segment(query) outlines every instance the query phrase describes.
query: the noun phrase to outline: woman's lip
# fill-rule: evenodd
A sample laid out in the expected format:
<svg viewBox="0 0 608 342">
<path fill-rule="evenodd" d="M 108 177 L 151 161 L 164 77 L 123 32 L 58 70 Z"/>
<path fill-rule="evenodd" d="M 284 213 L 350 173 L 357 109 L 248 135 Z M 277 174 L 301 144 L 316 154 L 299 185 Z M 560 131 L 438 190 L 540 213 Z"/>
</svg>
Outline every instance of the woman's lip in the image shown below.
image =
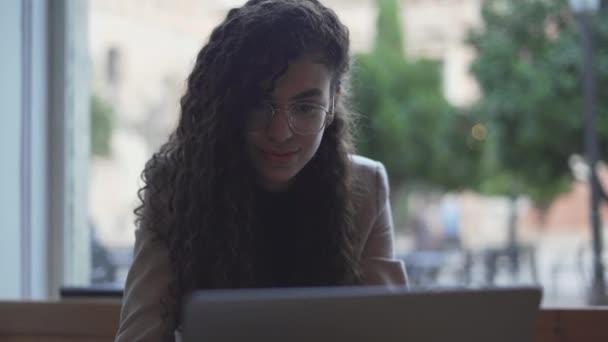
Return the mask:
<svg viewBox="0 0 608 342">
<path fill-rule="evenodd" d="M 274 151 L 262 150 L 263 153 L 269 155 L 279 157 L 286 157 L 294 154 L 297 153 L 297 150 L 293 151 L 283 152 Z"/>
<path fill-rule="evenodd" d="M 285 166 L 291 163 L 294 159 L 296 155 L 299 150 L 286 152 L 269 151 L 265 150 L 261 150 L 261 155 L 263 159 L 268 165 L 272 165 L 276 167 L 281 166 Z"/>
</svg>

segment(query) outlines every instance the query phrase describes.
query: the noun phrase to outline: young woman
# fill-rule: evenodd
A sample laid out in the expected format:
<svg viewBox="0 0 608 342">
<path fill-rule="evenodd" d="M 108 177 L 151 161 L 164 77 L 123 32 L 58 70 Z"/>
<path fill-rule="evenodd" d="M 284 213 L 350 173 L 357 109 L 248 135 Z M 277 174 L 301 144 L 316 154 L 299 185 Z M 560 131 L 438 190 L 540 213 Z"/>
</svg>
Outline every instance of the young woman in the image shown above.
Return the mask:
<svg viewBox="0 0 608 342">
<path fill-rule="evenodd" d="M 142 205 L 135 211 L 138 217 L 134 260 L 127 279 L 117 341 L 171 340 L 180 325 L 181 299 L 194 289 L 227 288 L 335 286 L 342 285 L 406 285 L 404 266 L 393 257 L 393 230 L 386 172 L 382 164 L 353 154 L 351 142 L 352 116 L 346 106 L 350 60 L 348 31 L 333 12 L 315 0 L 251 0 L 241 7 L 231 10 L 199 53 L 181 102 L 181 115 L 177 128 L 168 141 L 150 160 L 143 173 Z"/>
</svg>

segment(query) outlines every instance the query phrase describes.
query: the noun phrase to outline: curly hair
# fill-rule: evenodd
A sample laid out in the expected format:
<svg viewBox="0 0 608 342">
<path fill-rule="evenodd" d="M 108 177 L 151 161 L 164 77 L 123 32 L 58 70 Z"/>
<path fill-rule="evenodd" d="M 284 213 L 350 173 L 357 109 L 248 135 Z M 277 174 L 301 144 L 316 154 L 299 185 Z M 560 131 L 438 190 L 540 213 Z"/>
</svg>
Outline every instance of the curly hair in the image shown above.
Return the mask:
<svg viewBox="0 0 608 342">
<path fill-rule="evenodd" d="M 139 192 L 141 204 L 135 211 L 139 229 L 150 229 L 168 248 L 173 277 L 163 303 L 168 340 L 180 323 L 181 299 L 191 291 L 203 288 L 239 288 L 260 286 L 252 260 L 254 254 L 252 237 L 255 233 L 255 172 L 246 154 L 243 130 L 247 109 L 273 90 L 275 81 L 286 72 L 289 62 L 308 53 L 320 54 L 324 63 L 332 73 L 332 91 L 341 91 L 334 108 L 335 118 L 325 129 L 321 144 L 315 155 L 301 171 L 292 187 L 302 209 L 293 220 L 295 226 L 315 228 L 299 230 L 308 232 L 315 244 L 301 245 L 300 249 L 307 257 L 307 265 L 301 265 L 294 286 L 354 285 L 361 282 L 358 243 L 353 224 L 353 207 L 351 197 L 350 154 L 355 151 L 352 142 L 353 114 L 346 107 L 350 64 L 348 31 L 333 12 L 315 0 L 250 0 L 241 7 L 230 10 L 222 23 L 213 30 L 208 42 L 199 52 L 193 69 L 187 80 L 187 89 L 180 102 L 181 112 L 177 127 L 168 140 L 148 162 L 142 174 L 144 185 Z"/>
</svg>

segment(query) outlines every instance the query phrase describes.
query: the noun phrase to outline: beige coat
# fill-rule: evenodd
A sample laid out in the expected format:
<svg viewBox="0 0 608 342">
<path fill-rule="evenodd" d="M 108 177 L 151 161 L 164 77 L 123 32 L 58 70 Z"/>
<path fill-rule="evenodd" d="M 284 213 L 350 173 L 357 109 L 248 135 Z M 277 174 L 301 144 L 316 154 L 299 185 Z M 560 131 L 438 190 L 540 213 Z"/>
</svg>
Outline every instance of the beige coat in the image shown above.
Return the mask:
<svg viewBox="0 0 608 342">
<path fill-rule="evenodd" d="M 406 276 L 402 262 L 395 259 L 393 246 L 394 242 L 394 231 L 390 204 L 388 197 L 389 191 L 387 175 L 384 167 L 381 163 L 355 155 L 352 159 L 352 170 L 355 181 L 355 222 L 360 232 L 363 241 L 362 252 L 362 264 L 364 285 L 387 285 L 406 286 Z M 137 229 L 135 233 L 136 237 L 133 262 L 127 278 L 124 295 L 119 328 L 116 339 L 117 342 L 159 341 L 163 332 L 161 299 L 167 294 L 171 273 L 167 247 L 157 240 L 153 240 L 153 233 L 144 229 Z"/>
</svg>

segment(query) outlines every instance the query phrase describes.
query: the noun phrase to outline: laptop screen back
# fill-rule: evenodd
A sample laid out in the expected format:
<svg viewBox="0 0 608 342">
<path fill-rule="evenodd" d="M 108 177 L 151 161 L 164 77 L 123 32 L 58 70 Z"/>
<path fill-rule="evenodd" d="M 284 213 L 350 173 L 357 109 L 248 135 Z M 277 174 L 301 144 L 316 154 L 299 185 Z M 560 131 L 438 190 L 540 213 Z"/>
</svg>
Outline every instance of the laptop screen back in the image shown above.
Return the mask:
<svg viewBox="0 0 608 342">
<path fill-rule="evenodd" d="M 192 296 L 186 304 L 184 314 L 184 341 L 226 342 L 263 341 L 269 342 L 298 341 L 334 342 L 339 341 L 359 342 L 370 341 L 394 342 L 413 341 L 443 341 L 492 342 L 533 341 L 541 295 L 541 291 L 536 288 L 503 289 L 429 292 L 412 292 L 382 288 L 317 288 L 307 289 L 201 291 Z"/>
</svg>

